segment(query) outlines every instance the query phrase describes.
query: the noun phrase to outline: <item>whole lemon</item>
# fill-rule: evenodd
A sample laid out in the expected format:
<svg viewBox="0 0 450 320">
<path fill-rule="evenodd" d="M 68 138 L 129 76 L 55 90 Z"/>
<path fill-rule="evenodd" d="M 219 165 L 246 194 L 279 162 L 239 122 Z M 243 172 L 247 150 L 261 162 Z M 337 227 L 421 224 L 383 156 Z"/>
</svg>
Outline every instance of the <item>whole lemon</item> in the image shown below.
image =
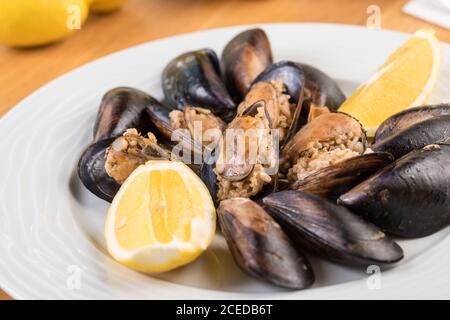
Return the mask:
<svg viewBox="0 0 450 320">
<path fill-rule="evenodd" d="M 92 12 L 100 13 L 104 13 L 113 11 L 118 9 L 126 0 L 90 0 L 91 4 L 90 8 Z"/>
<path fill-rule="evenodd" d="M 0 44 L 2 44 L 19 47 L 27 47 L 47 44 L 63 38 L 80 28 L 87 17 L 89 9 L 87 0 L 2 0 L 0 3 Z"/>
</svg>

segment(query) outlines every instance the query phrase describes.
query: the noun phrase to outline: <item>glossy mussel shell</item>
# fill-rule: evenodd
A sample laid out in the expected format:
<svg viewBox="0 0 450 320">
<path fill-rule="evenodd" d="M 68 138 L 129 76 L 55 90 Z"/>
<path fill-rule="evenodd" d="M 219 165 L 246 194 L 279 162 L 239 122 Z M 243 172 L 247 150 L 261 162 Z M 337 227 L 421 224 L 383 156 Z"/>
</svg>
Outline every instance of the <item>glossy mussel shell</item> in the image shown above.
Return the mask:
<svg viewBox="0 0 450 320">
<path fill-rule="evenodd" d="M 86 148 L 79 160 L 77 169 L 79 177 L 85 187 L 97 196 L 106 201 L 111 202 L 120 187 L 120 185 L 112 178 L 107 175 L 105 168 L 105 158 L 106 150 L 114 140 L 114 138 L 106 139 L 95 142 Z"/>
<path fill-rule="evenodd" d="M 253 81 L 252 86 L 256 84 L 261 81 L 274 81 L 278 80 L 282 81 L 285 87 L 286 92 L 290 97 L 290 103 L 296 104 L 302 100 L 304 85 L 305 87 L 305 76 L 302 68 L 297 64 L 293 62 L 289 61 L 281 61 L 272 65 L 267 68 Z"/>
<path fill-rule="evenodd" d="M 109 177 L 105 170 L 106 150 L 114 140 L 123 134 L 127 129 L 134 128 L 139 132 L 144 135 L 155 127 L 154 120 L 148 112 L 162 105 L 154 98 L 142 91 L 134 88 L 124 87 L 118 87 L 107 92 L 102 99 L 98 111 L 93 131 L 94 139 L 91 145 L 84 151 L 79 160 L 78 165 L 78 174 L 80 179 L 87 189 L 99 197 L 107 201 L 111 201 L 118 190 L 120 186 L 113 178 Z"/>
<path fill-rule="evenodd" d="M 399 131 L 380 141 L 372 145 L 371 147 L 374 151 L 381 152 L 387 152 L 393 155 L 397 159 L 413 150 L 422 148 L 429 144 L 435 143 L 446 139 L 450 137 L 450 115 L 442 115 L 419 122 L 407 127 L 406 129 Z"/>
<path fill-rule="evenodd" d="M 339 202 L 372 222 L 389 233 L 404 237 L 422 237 L 433 233 L 450 224 L 450 145 L 442 144 L 428 146 L 422 149 L 413 151 L 396 161 L 340 197 Z"/>
<path fill-rule="evenodd" d="M 236 106 L 229 94 L 221 78 L 219 62 L 215 53 L 210 49 L 203 49 L 186 53 L 179 56 L 170 61 L 163 71 L 162 76 L 162 84 L 166 102 L 173 108 L 182 110 L 188 105 L 194 107 L 199 107 L 209 109 L 217 116 L 222 118 L 225 122 L 231 120 L 235 114 L 236 110 Z"/>
<path fill-rule="evenodd" d="M 272 64 L 272 52 L 269 40 L 265 32 L 261 29 L 250 29 L 238 34 L 227 44 L 222 53 L 221 59 L 224 69 L 224 74 L 227 87 L 234 100 L 238 103 L 242 100 L 249 89 L 251 84 L 260 73 Z"/>
<path fill-rule="evenodd" d="M 305 96 L 310 98 L 312 103 L 317 106 L 325 106 L 335 112 L 345 100 L 346 98 L 344 94 L 335 81 L 335 80 L 319 69 L 310 65 L 302 63 L 297 63 L 302 69 L 305 75 L 305 87 L 307 92 Z"/>
<path fill-rule="evenodd" d="M 318 170 L 300 180 L 295 181 L 290 187 L 291 189 L 309 192 L 320 196 L 335 200 L 341 195 L 367 178 L 372 174 L 380 170 L 393 161 L 393 157 L 387 153 L 368 153 L 341 161 L 337 163 Z"/>
<path fill-rule="evenodd" d="M 375 143 L 383 140 L 417 123 L 442 115 L 450 115 L 450 104 L 440 104 L 438 105 L 422 106 L 408 109 L 394 115 L 385 120 L 378 128 L 375 134 Z"/>
<path fill-rule="evenodd" d="M 283 191 L 264 197 L 263 202 L 264 206 L 268 211 L 280 224 L 288 235 L 300 248 L 304 248 L 327 259 L 346 264 L 356 265 L 379 264 L 387 264 L 399 261 L 403 256 L 402 250 L 395 242 L 390 239 L 377 227 L 354 214 L 344 207 L 335 204 L 321 197 L 300 191 Z"/>
<path fill-rule="evenodd" d="M 158 101 L 144 92 L 137 89 L 125 87 L 119 87 L 108 91 L 103 97 L 97 115 L 95 122 L 93 136 L 94 134 L 94 142 L 106 139 L 121 136 L 128 128 L 136 128 L 139 132 L 146 133 L 151 130 L 151 122 L 146 109 L 153 104 L 159 104 Z"/>
<path fill-rule="evenodd" d="M 233 198 L 221 202 L 218 211 L 221 228 L 233 256 L 239 267 L 248 274 L 252 276 L 286 288 L 301 289 L 311 286 L 314 280 L 314 275 L 311 266 L 304 256 L 295 248 L 280 227 L 264 209 L 250 199 L 242 198 Z"/>
</svg>

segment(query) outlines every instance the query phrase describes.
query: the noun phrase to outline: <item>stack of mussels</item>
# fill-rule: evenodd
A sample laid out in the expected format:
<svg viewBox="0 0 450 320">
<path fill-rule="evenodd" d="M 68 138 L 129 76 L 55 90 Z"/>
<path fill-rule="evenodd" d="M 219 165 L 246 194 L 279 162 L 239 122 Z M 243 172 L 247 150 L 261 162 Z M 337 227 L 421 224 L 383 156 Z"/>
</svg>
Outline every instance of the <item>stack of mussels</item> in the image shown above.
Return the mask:
<svg viewBox="0 0 450 320">
<path fill-rule="evenodd" d="M 263 30 L 253 29 L 238 34 L 226 45 L 220 61 L 212 50 L 206 49 L 185 53 L 172 60 L 164 69 L 162 80 L 165 102 L 161 103 L 144 92 L 131 88 L 117 88 L 107 92 L 101 103 L 94 129 L 94 140 L 80 158 L 78 172 L 84 186 L 103 199 L 111 201 L 121 184 L 135 168 L 150 159 L 180 160 L 180 155 L 172 153 L 172 133 L 181 131 L 178 139 L 194 153 L 202 153 L 217 142 L 220 153 L 216 162 L 190 165 L 207 185 L 216 204 L 221 230 L 238 265 L 250 275 L 283 287 L 299 289 L 311 286 L 314 280 L 313 271 L 303 252 L 307 251 L 338 263 L 361 266 L 394 264 L 403 258 L 403 250 L 386 233 L 399 237 L 414 238 L 429 235 L 450 224 L 450 104 L 445 104 L 408 109 L 387 119 L 378 129 L 373 143 L 369 145 L 365 131 L 357 120 L 337 110 L 346 98 L 334 81 L 323 72 L 307 64 L 288 61 L 273 62 L 270 43 Z M 265 148 L 258 151 L 256 159 L 250 160 L 247 152 L 224 160 L 230 147 L 222 133 L 226 129 L 252 129 L 278 129 L 280 142 L 277 149 L 272 143 L 271 130 L 257 137 Z M 194 139 L 209 129 L 217 130 L 207 143 Z M 195 132 L 194 121 L 201 121 L 201 132 Z M 280 153 L 279 167 L 275 167 L 273 159 Z"/>
</svg>

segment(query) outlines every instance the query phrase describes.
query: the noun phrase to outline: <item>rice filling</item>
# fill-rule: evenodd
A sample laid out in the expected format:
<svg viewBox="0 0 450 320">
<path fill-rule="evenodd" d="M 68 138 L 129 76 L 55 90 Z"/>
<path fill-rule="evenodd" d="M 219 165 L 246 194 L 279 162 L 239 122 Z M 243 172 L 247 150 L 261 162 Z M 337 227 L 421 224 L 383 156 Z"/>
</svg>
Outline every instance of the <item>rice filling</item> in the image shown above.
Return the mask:
<svg viewBox="0 0 450 320">
<path fill-rule="evenodd" d="M 340 161 L 360 155 L 364 152 L 364 147 L 359 138 L 350 131 L 346 134 L 343 134 L 330 141 L 323 141 L 311 143 L 301 155 L 293 166 L 288 170 L 288 180 L 300 180 L 318 170 L 340 162 Z"/>
</svg>

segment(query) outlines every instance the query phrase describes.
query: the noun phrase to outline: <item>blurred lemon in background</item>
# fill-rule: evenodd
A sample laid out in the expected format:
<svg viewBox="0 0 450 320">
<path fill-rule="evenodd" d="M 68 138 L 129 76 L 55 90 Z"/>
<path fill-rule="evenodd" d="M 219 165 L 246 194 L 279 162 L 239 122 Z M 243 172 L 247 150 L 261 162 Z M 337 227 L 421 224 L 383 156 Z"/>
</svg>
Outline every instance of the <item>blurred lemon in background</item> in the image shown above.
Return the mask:
<svg viewBox="0 0 450 320">
<path fill-rule="evenodd" d="M 17 47 L 29 47 L 48 44 L 64 38 L 80 28 L 85 21 L 90 10 L 103 13 L 113 11 L 120 7 L 127 0 L 0 0 L 0 44 Z"/>
<path fill-rule="evenodd" d="M 90 0 L 91 4 L 90 8 L 92 12 L 100 13 L 104 13 L 113 11 L 118 9 L 126 0 Z"/>
<path fill-rule="evenodd" d="M 2 0 L 0 3 L 0 43 L 11 46 L 24 47 L 47 44 L 63 38 L 79 28 L 86 19 L 88 14 L 88 2 L 84 0 Z"/>
</svg>

